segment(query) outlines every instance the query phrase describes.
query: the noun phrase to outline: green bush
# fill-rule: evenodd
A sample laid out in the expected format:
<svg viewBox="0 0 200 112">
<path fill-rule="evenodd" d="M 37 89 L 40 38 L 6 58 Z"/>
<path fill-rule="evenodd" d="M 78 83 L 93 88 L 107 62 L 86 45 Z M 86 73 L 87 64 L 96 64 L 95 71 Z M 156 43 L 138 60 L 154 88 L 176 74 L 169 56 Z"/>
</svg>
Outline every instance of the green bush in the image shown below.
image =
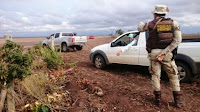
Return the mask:
<svg viewBox="0 0 200 112">
<path fill-rule="evenodd" d="M 29 49 L 27 53 L 23 53 L 23 46 L 19 45 L 18 45 L 14 42 L 7 40 L 5 44 L 1 47 L 0 48 L 0 86 L 9 85 L 14 79 L 18 79 L 23 80 L 24 78 L 32 73 L 31 70 L 33 67 L 33 61 L 37 59 L 38 57 L 43 60 L 46 64 L 48 69 L 56 69 L 60 66 L 64 64 L 64 63 L 60 54 L 60 53 L 53 50 L 49 47 L 42 47 L 42 44 L 40 43 L 33 47 L 34 48 Z"/>
<path fill-rule="evenodd" d="M 43 47 L 41 43 L 40 43 L 35 46 L 34 47 L 34 48 L 29 50 L 29 53 L 34 57 L 38 57 L 38 56 L 42 57 L 42 58 L 46 64 L 48 69 L 56 69 L 60 66 L 65 64 L 64 63 L 62 59 L 62 57 L 60 53 L 53 50 L 48 46 Z"/>
<path fill-rule="evenodd" d="M 31 67 L 33 60 L 32 56 L 29 56 L 31 55 L 27 53 L 25 54 L 22 53 L 23 49 L 23 47 L 11 41 L 7 40 L 5 44 L 1 47 L 0 48 L 0 85 L 2 86 L 6 84 L 7 85 L 9 85 L 14 79 L 18 79 L 22 80 L 25 77 L 31 74 Z"/>
</svg>

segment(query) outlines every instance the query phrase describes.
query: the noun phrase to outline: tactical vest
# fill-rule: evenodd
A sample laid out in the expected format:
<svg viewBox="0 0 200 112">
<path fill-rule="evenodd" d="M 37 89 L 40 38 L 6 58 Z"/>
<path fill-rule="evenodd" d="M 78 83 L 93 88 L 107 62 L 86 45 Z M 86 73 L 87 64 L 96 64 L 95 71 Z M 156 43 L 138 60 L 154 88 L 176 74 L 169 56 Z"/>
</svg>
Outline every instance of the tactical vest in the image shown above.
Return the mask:
<svg viewBox="0 0 200 112">
<path fill-rule="evenodd" d="M 146 48 L 148 52 L 149 53 L 150 53 L 152 49 L 164 49 L 173 41 L 174 35 L 173 20 L 170 18 L 162 18 L 157 19 L 152 20 L 154 21 L 149 22 L 148 26 L 149 34 L 149 38 L 147 40 Z M 159 19 L 161 19 L 160 23 L 159 21 L 158 23 Z"/>
</svg>

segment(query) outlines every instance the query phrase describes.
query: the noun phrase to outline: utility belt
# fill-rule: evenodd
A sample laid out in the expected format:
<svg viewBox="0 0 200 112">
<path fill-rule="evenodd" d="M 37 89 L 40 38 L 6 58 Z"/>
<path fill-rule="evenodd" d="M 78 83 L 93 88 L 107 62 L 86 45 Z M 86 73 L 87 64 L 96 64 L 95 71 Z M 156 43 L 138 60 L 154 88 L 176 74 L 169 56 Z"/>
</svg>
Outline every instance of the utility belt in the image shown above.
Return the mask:
<svg viewBox="0 0 200 112">
<path fill-rule="evenodd" d="M 163 50 L 164 49 L 152 49 L 150 53 L 149 52 L 148 56 L 150 60 L 156 60 L 154 61 L 158 60 L 157 57 Z M 177 48 L 175 49 L 171 52 L 167 53 L 163 60 L 163 61 L 167 61 L 165 62 L 170 61 L 174 60 L 177 54 Z"/>
</svg>

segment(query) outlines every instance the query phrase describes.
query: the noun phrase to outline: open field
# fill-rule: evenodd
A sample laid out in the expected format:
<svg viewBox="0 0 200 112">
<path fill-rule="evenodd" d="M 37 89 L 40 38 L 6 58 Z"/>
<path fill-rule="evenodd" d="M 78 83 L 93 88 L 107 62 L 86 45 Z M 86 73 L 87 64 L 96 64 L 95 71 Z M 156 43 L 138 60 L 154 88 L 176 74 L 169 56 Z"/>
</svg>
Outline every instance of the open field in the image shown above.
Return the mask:
<svg viewBox="0 0 200 112">
<path fill-rule="evenodd" d="M 26 44 L 30 42 L 30 44 L 32 40 L 32 42 L 36 42 L 41 41 L 45 39 L 45 37 L 13 37 L 13 41 L 18 42 L 16 43 L 20 43 L 24 44 L 22 43 Z M 200 38 L 200 34 L 183 34 L 182 37 L 185 38 Z M 2 44 L 3 40 L 2 36 L 0 39 L 0 44 Z M 95 36 L 98 37 L 102 37 L 100 36 Z"/>
<path fill-rule="evenodd" d="M 165 112 L 169 111 L 174 112 L 199 112 L 200 110 L 199 104 L 200 100 L 200 86 L 199 82 L 194 82 L 190 84 L 181 84 L 181 88 L 183 93 L 183 99 L 184 107 L 180 109 L 175 108 L 172 106 L 173 98 L 169 82 L 167 81 L 161 81 L 162 93 L 162 105 L 159 109 L 154 103 L 154 97 L 152 92 L 151 79 L 147 68 L 143 67 L 136 66 L 120 65 L 116 64 L 110 65 L 104 70 L 96 69 L 89 59 L 89 54 L 92 47 L 102 44 L 110 42 L 115 38 L 109 37 L 103 37 L 99 36 L 94 39 L 89 39 L 87 44 L 83 48 L 81 51 L 67 52 L 63 52 L 62 55 L 65 63 L 71 63 L 75 64 L 73 71 L 64 73 L 67 80 L 64 89 L 70 92 L 70 96 L 72 100 L 71 108 L 69 108 L 69 112 L 91 111 L 95 111 L 99 110 L 107 112 L 154 112 L 160 111 Z M 100 87 L 103 91 L 104 95 L 100 97 L 94 94 L 80 88 L 80 84 L 76 83 L 84 79 L 87 79 L 92 86 Z M 30 47 L 44 39 L 45 38 L 17 38 L 12 40 L 26 47 Z M 1 38 L 0 45 L 2 45 L 2 40 Z"/>
<path fill-rule="evenodd" d="M 23 38 L 19 37 L 15 38 L 17 37 L 13 37 L 13 41 L 21 45 L 25 46 L 25 48 L 31 47 L 31 46 L 36 44 L 36 43 L 40 42 L 46 38 L 44 37 L 26 37 L 28 38 L 24 37 Z M 182 36 L 184 39 L 195 38 L 200 38 L 200 34 L 183 34 Z M 0 38 L 0 46 L 4 43 L 4 39 L 2 38 Z M 101 38 L 101 36 L 97 36 L 94 38 L 98 37 L 96 38 Z"/>
<path fill-rule="evenodd" d="M 182 37 L 185 38 L 200 38 L 200 34 L 183 34 Z"/>
<path fill-rule="evenodd" d="M 45 39 L 44 37 L 40 37 L 34 38 L 35 37 L 25 38 L 17 38 L 13 37 L 13 41 L 17 43 L 18 44 L 23 45 L 25 48 L 29 48 L 38 43 Z M 0 38 L 0 46 L 4 43 L 4 39 L 2 38 Z"/>
</svg>

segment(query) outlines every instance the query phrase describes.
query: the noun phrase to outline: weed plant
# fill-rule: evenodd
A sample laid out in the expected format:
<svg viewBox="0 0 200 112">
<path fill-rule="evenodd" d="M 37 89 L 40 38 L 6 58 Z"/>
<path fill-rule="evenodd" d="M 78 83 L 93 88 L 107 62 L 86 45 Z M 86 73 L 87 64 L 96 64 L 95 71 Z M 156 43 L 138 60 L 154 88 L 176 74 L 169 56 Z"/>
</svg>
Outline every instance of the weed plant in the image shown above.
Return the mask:
<svg viewBox="0 0 200 112">
<path fill-rule="evenodd" d="M 43 112 L 49 112 L 49 107 L 45 106 L 46 102 L 45 97 L 46 99 L 46 95 L 52 88 L 52 91 L 54 87 L 48 79 L 46 73 L 47 69 L 57 69 L 62 65 L 64 65 L 61 54 L 60 53 L 53 50 L 48 46 L 47 47 L 43 47 L 41 43 L 40 43 L 36 45 L 25 53 L 23 47 L 24 46 L 18 45 L 14 42 L 8 40 L 1 48 L 0 46 L 0 86 L 2 87 L 9 86 L 10 83 L 15 79 L 25 80 L 21 83 L 26 90 L 29 94 L 43 103 L 34 107 L 33 110 L 38 112 L 42 111 Z M 31 103 L 33 103 L 32 100 Z"/>
<path fill-rule="evenodd" d="M 41 43 L 37 44 L 36 47 L 35 45 L 33 49 L 29 49 L 29 54 L 31 54 L 35 60 L 36 59 L 39 57 L 41 57 L 44 61 L 46 64 L 48 69 L 56 69 L 60 66 L 65 64 L 64 63 L 62 59 L 62 57 L 60 53 L 53 50 L 48 46 L 43 47 Z"/>
<path fill-rule="evenodd" d="M 28 53 L 23 54 L 22 51 L 23 51 L 23 47 L 21 45 L 17 45 L 17 44 L 11 41 L 7 40 L 5 44 L 1 47 L 0 48 L 0 83 L 1 87 L 6 85 L 7 86 L 15 79 L 20 79 L 20 80 L 24 79 L 24 78 L 32 73 L 31 71 L 31 67 L 33 60 L 32 56 Z"/>
</svg>

